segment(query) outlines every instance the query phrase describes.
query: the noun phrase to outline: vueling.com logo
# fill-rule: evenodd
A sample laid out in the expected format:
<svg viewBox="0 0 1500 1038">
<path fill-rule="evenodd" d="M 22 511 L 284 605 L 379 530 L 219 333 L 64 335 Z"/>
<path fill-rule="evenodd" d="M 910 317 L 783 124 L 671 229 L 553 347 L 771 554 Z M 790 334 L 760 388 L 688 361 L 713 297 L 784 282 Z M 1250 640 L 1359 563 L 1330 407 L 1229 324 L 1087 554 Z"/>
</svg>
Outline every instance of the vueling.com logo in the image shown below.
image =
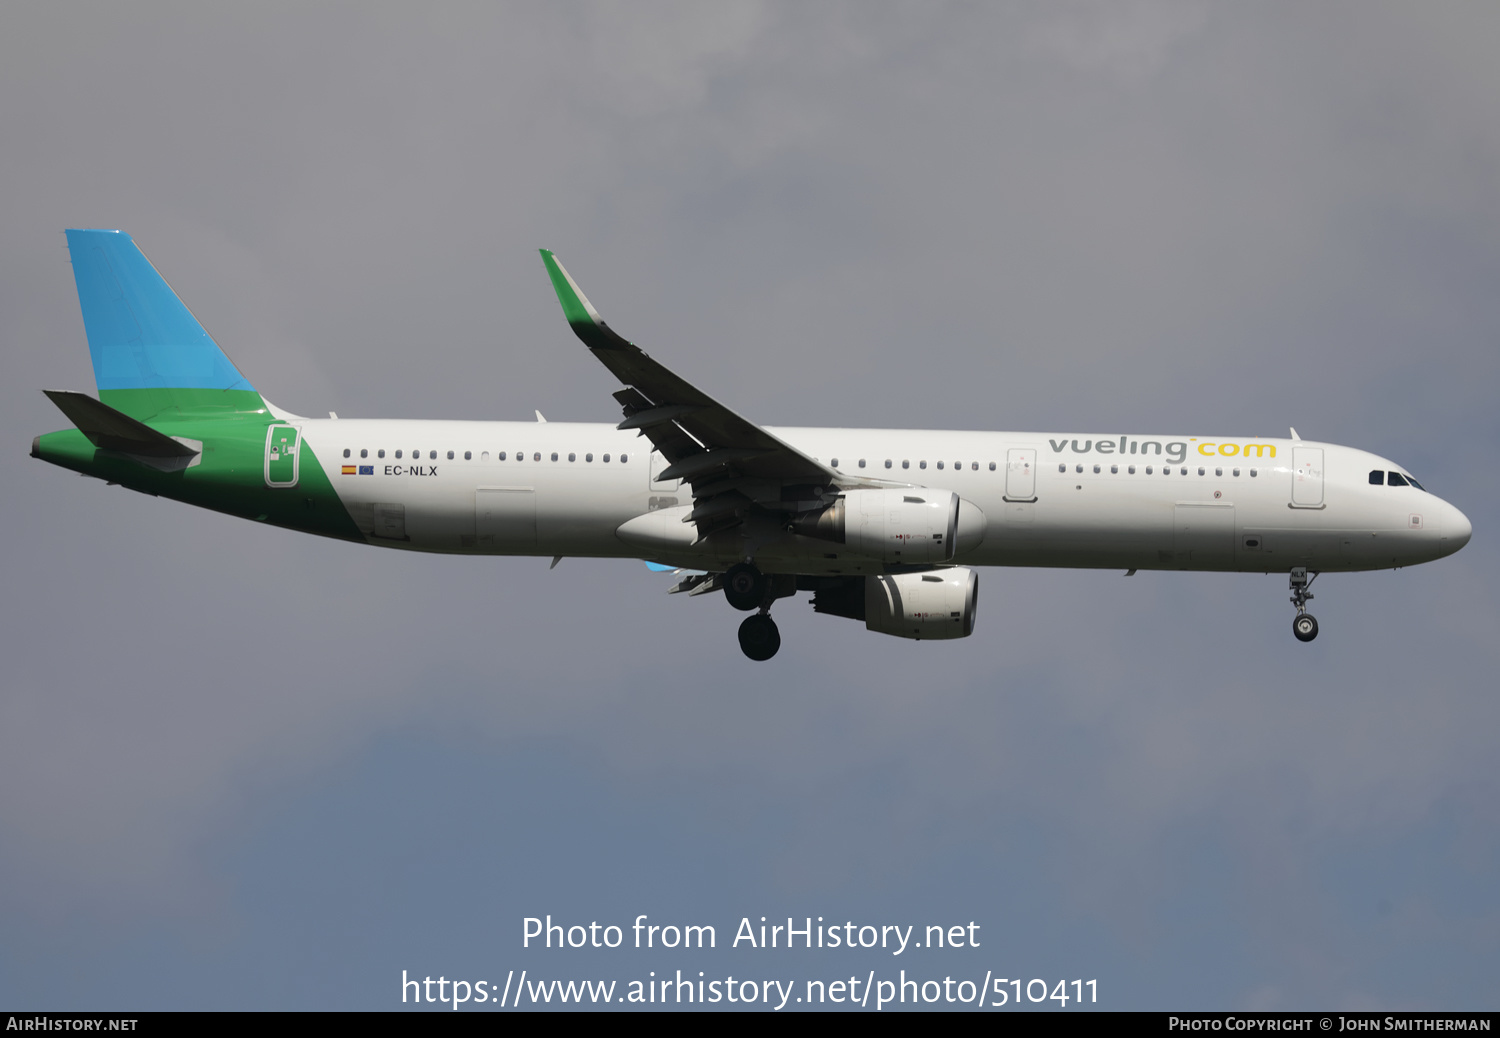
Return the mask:
<svg viewBox="0 0 1500 1038">
<path fill-rule="evenodd" d="M 1251 442 L 1241 443 L 1211 441 L 1197 442 L 1196 438 L 1185 441 L 1132 440 L 1125 435 L 1116 439 L 1048 439 L 1054 454 L 1066 453 L 1071 447 L 1071 453 L 1084 454 L 1092 453 L 1103 454 L 1162 456 L 1172 463 L 1182 463 L 1187 457 L 1190 442 L 1195 443 L 1199 454 L 1208 457 L 1276 458 L 1276 447 L 1272 444 Z"/>
</svg>

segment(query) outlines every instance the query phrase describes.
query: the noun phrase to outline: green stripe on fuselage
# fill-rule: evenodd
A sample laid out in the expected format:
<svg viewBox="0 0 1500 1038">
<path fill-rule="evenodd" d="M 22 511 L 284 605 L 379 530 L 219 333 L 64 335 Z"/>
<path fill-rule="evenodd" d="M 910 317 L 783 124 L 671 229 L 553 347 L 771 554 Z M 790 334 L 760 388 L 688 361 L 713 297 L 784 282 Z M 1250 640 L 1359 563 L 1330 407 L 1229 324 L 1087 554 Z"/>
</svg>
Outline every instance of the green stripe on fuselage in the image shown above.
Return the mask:
<svg viewBox="0 0 1500 1038">
<path fill-rule="evenodd" d="M 267 428 L 279 421 L 266 411 L 258 394 L 252 392 L 207 390 L 189 391 L 213 398 L 206 409 L 180 412 L 183 390 L 172 390 L 173 403 L 146 423 L 166 435 L 202 442 L 203 448 L 197 465 L 167 473 L 120 454 L 96 449 L 80 430 L 72 429 L 42 435 L 34 442 L 33 457 L 143 492 L 295 530 L 360 542 L 366 542 L 338 497 L 316 455 L 304 442 L 299 448 L 298 481 L 294 487 L 269 487 L 265 479 Z M 120 396 L 154 394 L 156 390 L 111 390 L 100 395 L 107 404 L 125 412 L 120 403 L 129 403 L 138 415 L 142 400 L 116 402 Z M 248 412 L 237 409 L 249 402 L 253 398 L 256 410 Z"/>
</svg>

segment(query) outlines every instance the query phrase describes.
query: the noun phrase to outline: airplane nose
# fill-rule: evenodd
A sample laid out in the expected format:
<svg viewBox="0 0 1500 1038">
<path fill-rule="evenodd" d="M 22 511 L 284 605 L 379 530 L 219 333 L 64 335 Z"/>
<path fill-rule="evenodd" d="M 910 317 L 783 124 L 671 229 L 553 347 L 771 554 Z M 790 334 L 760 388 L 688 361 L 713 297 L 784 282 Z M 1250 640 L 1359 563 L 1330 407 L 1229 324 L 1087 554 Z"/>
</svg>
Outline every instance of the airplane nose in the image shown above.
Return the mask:
<svg viewBox="0 0 1500 1038">
<path fill-rule="evenodd" d="M 1457 552 L 1469 542 L 1472 532 L 1472 525 L 1466 516 L 1458 509 L 1450 504 L 1444 517 L 1442 537 L 1447 553 Z"/>
</svg>

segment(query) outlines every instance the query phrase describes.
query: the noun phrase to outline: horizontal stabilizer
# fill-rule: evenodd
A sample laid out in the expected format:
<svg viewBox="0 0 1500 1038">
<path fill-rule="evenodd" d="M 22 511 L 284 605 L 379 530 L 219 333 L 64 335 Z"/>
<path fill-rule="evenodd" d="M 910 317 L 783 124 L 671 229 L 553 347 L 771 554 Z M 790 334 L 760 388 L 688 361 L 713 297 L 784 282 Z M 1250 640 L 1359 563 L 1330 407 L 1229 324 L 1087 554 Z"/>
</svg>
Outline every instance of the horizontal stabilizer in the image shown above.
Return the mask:
<svg viewBox="0 0 1500 1038">
<path fill-rule="evenodd" d="M 198 455 L 198 451 L 83 393 L 60 391 L 43 391 L 47 396 L 97 448 L 116 451 L 149 458 L 190 458 Z"/>
</svg>

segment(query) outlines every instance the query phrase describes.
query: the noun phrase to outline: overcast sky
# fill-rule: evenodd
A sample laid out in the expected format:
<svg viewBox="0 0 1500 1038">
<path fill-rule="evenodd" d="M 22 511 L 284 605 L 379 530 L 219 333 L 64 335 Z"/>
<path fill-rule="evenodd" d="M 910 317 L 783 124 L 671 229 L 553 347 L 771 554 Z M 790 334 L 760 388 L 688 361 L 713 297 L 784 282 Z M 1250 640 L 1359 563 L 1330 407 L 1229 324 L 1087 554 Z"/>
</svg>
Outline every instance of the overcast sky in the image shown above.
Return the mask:
<svg viewBox="0 0 1500 1038">
<path fill-rule="evenodd" d="M 643 979 L 648 972 L 769 977 L 1094 977 L 1105 1008 L 1494 1008 L 1500 952 L 1500 658 L 1494 537 L 1500 373 L 1500 8 L 1477 4 L 817 4 L 198 5 L 6 3 L 0 13 L 0 467 L 0 581 L 0 1005 L 15 1008 L 398 1008 L 401 975 Z M 1283 576 L 985 570 L 974 637 L 916 645 L 784 601 L 781 655 L 759 666 L 739 655 L 735 613 L 717 596 L 685 600 L 637 562 L 426 557 L 304 537 L 108 487 L 26 457 L 31 436 L 66 426 L 40 389 L 95 389 L 62 229 L 127 229 L 257 388 L 283 408 L 346 416 L 617 421 L 612 379 L 569 333 L 535 250 L 553 247 L 613 327 L 741 413 L 767 424 L 1285 435 L 1352 444 L 1393 458 L 1470 516 L 1475 538 L 1458 557 L 1403 571 L 1327 576 L 1317 586 L 1318 642 L 1295 643 Z M 891 954 L 726 949 L 742 915 L 899 925 L 979 922 L 981 948 Z M 721 946 L 710 954 L 523 950 L 523 917 L 715 924 Z"/>
</svg>

